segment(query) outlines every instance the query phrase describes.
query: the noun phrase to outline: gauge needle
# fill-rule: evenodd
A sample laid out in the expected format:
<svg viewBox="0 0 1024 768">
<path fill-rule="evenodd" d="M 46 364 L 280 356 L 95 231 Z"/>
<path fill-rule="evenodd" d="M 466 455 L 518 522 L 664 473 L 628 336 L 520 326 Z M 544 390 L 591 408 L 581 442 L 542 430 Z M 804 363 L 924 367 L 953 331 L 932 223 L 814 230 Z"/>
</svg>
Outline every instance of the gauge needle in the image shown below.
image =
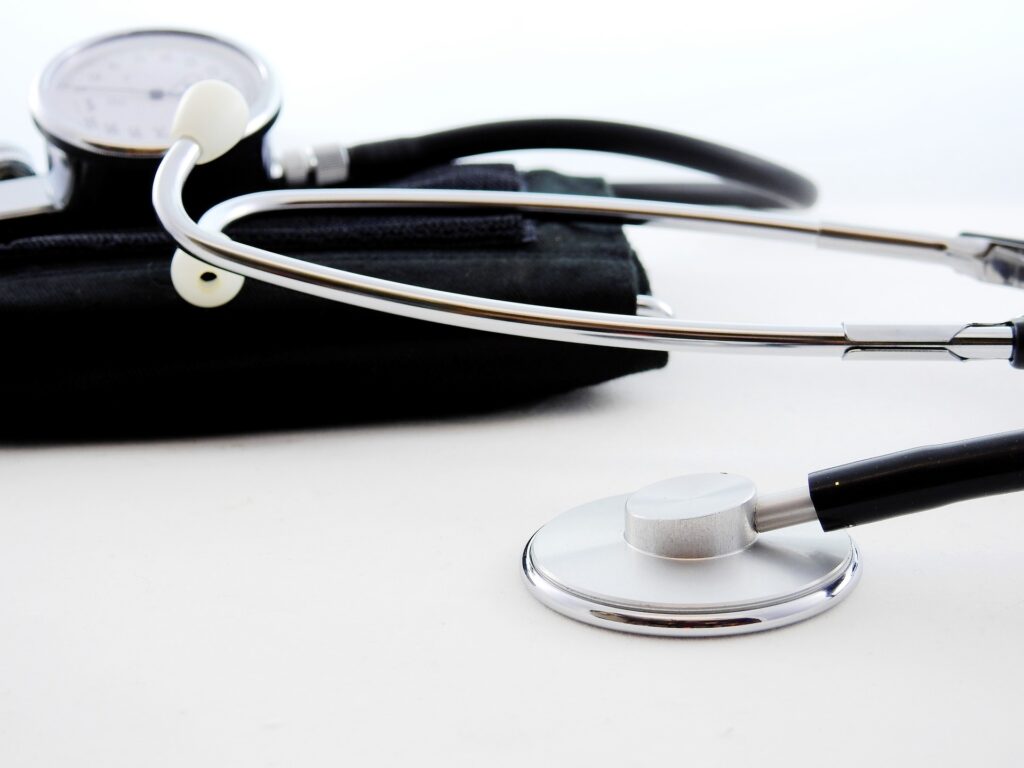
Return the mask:
<svg viewBox="0 0 1024 768">
<path fill-rule="evenodd" d="M 111 86 L 70 86 L 71 90 L 86 92 L 104 92 L 121 93 L 145 96 L 153 100 L 160 100 L 167 97 L 180 98 L 183 92 L 176 92 L 168 91 L 158 88 L 149 89 Z"/>
</svg>

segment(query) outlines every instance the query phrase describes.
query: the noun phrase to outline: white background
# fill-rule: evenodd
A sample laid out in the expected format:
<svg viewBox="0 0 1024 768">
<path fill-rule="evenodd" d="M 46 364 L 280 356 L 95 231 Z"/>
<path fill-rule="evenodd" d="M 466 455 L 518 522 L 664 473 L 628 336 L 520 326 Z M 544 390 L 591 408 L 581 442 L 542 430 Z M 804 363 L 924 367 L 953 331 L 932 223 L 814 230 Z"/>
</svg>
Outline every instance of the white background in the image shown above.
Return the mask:
<svg viewBox="0 0 1024 768">
<path fill-rule="evenodd" d="M 665 759 L 697 765 L 1013 764 L 1019 756 L 1024 618 L 1024 547 L 1018 495 L 958 505 L 856 531 L 865 563 L 863 581 L 847 602 L 811 622 L 770 633 L 726 640 L 678 641 L 635 638 L 575 624 L 534 603 L 519 582 L 518 556 L 529 534 L 564 508 L 680 473 L 718 469 L 748 474 L 769 490 L 799 483 L 808 470 L 913 445 L 1024 427 L 1024 375 L 1001 363 L 872 363 L 680 354 L 666 368 L 513 412 L 480 418 L 175 442 L 3 447 L 0 458 L 0 766 L 100 766 L 555 765 L 647 765 Z M 943 232 L 977 230 L 1024 236 L 1023 14 L 1018 3 L 862 2 L 831 7 L 825 3 L 337 3 L 315 7 L 178 2 L 165 12 L 127 3 L 9 6 L 0 51 L 0 136 L 43 153 L 24 106 L 31 79 L 52 54 L 83 37 L 129 26 L 174 24 L 226 34 L 263 52 L 280 75 L 286 99 L 276 140 L 364 140 L 510 116 L 590 116 L 652 124 L 734 144 L 801 169 L 821 184 L 819 216 Z M 746 241 L 643 231 L 633 235 L 660 293 L 686 318 L 781 322 L 1006 320 L 1024 309 L 1024 295 L 923 266 Z M 599 157 L 533 153 L 522 163 L 618 177 L 672 176 L 673 170 Z"/>
</svg>

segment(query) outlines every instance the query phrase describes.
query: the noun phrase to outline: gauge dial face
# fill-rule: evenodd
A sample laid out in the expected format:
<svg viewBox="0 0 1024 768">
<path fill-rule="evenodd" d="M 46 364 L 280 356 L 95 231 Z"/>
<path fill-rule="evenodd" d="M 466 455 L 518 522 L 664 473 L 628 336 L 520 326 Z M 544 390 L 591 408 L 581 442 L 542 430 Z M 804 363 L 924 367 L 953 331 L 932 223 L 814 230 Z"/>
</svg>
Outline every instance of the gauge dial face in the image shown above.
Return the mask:
<svg viewBox="0 0 1024 768">
<path fill-rule="evenodd" d="M 228 82 L 241 92 L 251 108 L 247 135 L 259 130 L 272 120 L 279 108 L 279 97 L 266 65 L 254 55 L 230 43 L 210 36 L 178 31 L 138 31 L 102 38 L 69 50 L 52 62 L 39 78 L 33 96 L 33 115 L 41 130 L 54 139 L 94 153 L 134 156 L 155 156 L 168 149 L 171 122 L 180 97 L 189 86 L 201 80 L 216 79 Z"/>
</svg>

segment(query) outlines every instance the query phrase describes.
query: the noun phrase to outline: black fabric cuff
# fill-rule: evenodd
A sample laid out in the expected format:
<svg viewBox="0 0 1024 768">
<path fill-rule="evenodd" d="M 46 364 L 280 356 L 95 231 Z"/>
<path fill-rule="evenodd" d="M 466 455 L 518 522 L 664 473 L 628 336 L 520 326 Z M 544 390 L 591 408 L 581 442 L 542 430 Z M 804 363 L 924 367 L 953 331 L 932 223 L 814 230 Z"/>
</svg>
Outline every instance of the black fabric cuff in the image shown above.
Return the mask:
<svg viewBox="0 0 1024 768">
<path fill-rule="evenodd" d="M 251 280 L 230 305 L 200 310 L 178 298 L 168 277 L 173 245 L 161 231 L 155 230 L 84 232 L 26 238 L 0 245 L 0 311 L 5 329 L 0 395 L 6 411 L 0 419 L 1 440 L 133 437 L 214 433 L 338 424 L 485 411 L 512 406 L 666 364 L 666 354 L 516 338 L 407 319 L 314 298 Z M 368 214 L 337 211 L 255 217 L 239 222 L 231 232 L 237 239 L 351 271 L 485 297 L 617 313 L 634 313 L 636 294 L 649 292 L 647 277 L 618 225 L 528 220 L 517 214 Z M 404 186 L 608 193 L 601 181 L 566 178 L 546 171 L 522 176 L 506 166 L 447 166 L 402 182 Z"/>
</svg>

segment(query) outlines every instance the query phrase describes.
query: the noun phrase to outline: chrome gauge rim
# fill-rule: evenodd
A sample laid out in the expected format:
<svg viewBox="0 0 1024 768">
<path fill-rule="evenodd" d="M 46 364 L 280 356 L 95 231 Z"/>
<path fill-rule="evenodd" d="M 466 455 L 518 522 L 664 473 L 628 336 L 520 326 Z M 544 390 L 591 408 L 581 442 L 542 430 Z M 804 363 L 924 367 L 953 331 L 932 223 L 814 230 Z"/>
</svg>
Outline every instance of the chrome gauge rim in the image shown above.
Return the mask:
<svg viewBox="0 0 1024 768">
<path fill-rule="evenodd" d="M 71 60 L 92 48 L 127 38 L 140 38 L 148 36 L 177 36 L 211 43 L 231 49 L 242 56 L 252 67 L 259 80 L 260 96 L 255 105 L 246 129 L 246 137 L 257 133 L 273 122 L 280 110 L 281 98 L 278 83 L 266 62 L 252 50 L 222 37 L 185 30 L 160 28 L 131 30 L 97 37 L 84 41 L 65 50 L 48 63 L 33 85 L 30 97 L 30 108 L 33 119 L 41 131 L 55 142 L 95 154 L 115 157 L 160 158 L 170 146 L 170 140 L 141 146 L 133 146 L 129 143 L 119 144 L 89 134 L 52 105 L 46 96 L 46 91 L 55 75 Z"/>
</svg>

